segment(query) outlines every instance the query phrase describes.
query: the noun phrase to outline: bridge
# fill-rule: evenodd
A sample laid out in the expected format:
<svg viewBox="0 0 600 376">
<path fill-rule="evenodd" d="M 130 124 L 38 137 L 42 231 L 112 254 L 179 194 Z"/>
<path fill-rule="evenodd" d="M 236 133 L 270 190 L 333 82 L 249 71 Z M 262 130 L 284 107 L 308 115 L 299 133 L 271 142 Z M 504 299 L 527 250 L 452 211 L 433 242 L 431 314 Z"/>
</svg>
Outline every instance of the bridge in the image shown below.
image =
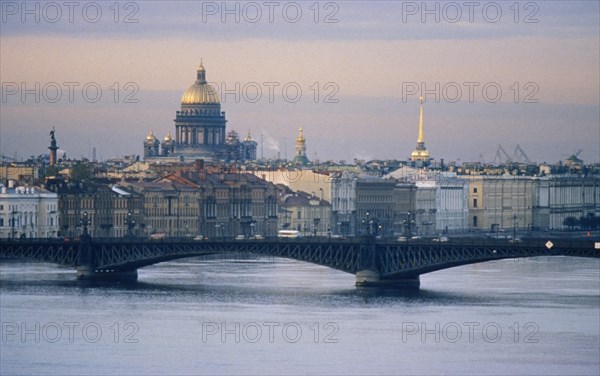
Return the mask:
<svg viewBox="0 0 600 376">
<path fill-rule="evenodd" d="M 370 237 L 343 240 L 323 238 L 276 239 L 256 240 L 215 240 L 163 239 L 159 241 L 132 238 L 116 239 L 92 238 L 85 234 L 80 240 L 70 241 L 47 239 L 0 240 L 0 258 L 53 263 L 76 268 L 79 279 L 136 280 L 138 268 L 180 258 L 204 256 L 217 257 L 224 260 L 235 258 L 239 259 L 240 255 L 264 256 L 293 259 L 325 266 L 356 275 L 356 286 L 384 285 L 388 286 L 419 287 L 421 274 L 458 266 L 501 259 L 543 256 L 564 256 L 600 258 L 600 250 L 592 240 L 528 239 L 515 243 L 502 239 L 455 238 L 445 242 L 420 240 L 403 242 L 384 241 Z"/>
</svg>

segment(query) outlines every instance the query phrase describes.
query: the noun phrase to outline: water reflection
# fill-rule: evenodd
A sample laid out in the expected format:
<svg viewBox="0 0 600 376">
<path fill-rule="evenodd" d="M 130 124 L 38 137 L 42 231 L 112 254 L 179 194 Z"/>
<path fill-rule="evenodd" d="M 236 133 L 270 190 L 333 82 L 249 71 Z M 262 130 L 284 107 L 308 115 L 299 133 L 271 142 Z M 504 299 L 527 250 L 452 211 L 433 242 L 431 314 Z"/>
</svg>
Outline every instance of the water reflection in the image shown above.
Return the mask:
<svg viewBox="0 0 600 376">
<path fill-rule="evenodd" d="M 542 258 L 531 262 L 504 261 L 459 267 L 421 276 L 421 290 L 354 288 L 354 276 L 319 266 L 287 260 L 261 260 L 229 262 L 189 259 L 163 263 L 140 269 L 138 283 L 112 283 L 76 280 L 74 271 L 44 264 L 0 263 L 0 315 L 4 323 L 24 323 L 28 325 L 71 322 L 99 325 L 103 330 L 103 342 L 88 342 L 79 337 L 75 342 L 23 341 L 16 335 L 1 344 L 0 374 L 31 373 L 78 374 L 98 373 L 107 374 L 200 374 L 399 374 L 493 374 L 510 373 L 533 374 L 598 374 L 600 370 L 600 260 Z M 245 339 L 243 330 L 240 336 L 215 334 L 207 337 L 206 328 L 221 329 L 223 324 L 229 329 L 261 327 L 264 335 L 257 343 Z M 113 341 L 115 322 L 122 331 L 132 322 L 137 329 L 135 345 Z M 281 331 L 287 323 L 302 329 L 301 342 L 288 341 Z M 487 324 L 502 329 L 501 341 L 491 342 L 483 329 Z M 459 342 L 447 341 L 453 336 L 442 328 L 461 328 L 465 334 Z M 268 340 L 266 323 L 278 323 L 275 343 Z M 537 343 L 523 343 L 527 328 L 534 327 Z M 335 334 L 336 343 L 323 343 L 329 334 Z M 477 330 L 472 340 L 467 333 L 471 328 Z M 422 328 L 431 331 L 425 337 Z"/>
</svg>

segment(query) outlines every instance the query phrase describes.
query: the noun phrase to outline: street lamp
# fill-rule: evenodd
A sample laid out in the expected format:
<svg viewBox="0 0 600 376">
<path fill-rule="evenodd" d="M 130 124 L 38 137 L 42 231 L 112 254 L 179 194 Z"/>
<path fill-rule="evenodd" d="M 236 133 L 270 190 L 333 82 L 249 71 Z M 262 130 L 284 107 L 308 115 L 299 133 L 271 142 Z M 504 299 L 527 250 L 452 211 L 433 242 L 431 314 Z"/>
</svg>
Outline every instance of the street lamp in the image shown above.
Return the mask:
<svg viewBox="0 0 600 376">
<path fill-rule="evenodd" d="M 133 237 L 133 229 L 135 226 L 136 221 L 135 220 L 133 217 L 133 214 L 130 209 L 127 214 L 127 216 L 125 220 L 125 224 L 127 225 L 127 232 L 126 236 L 129 237 Z"/>
<path fill-rule="evenodd" d="M 369 220 L 370 213 L 367 211 L 365 214 L 365 219 L 362 220 L 363 225 L 365 226 L 366 235 L 367 237 L 370 233 L 369 222 L 370 218 Z"/>
<path fill-rule="evenodd" d="M 409 212 L 407 212 L 407 218 L 402 222 L 404 223 L 407 234 L 407 236 L 411 236 L 412 234 L 412 225 L 416 222 L 412 218 L 413 213 Z"/>
<path fill-rule="evenodd" d="M 80 219 L 80 224 L 83 228 L 82 234 L 82 238 L 84 235 L 85 237 L 89 236 L 88 231 L 88 225 L 92 224 L 91 223 L 91 219 L 90 221 L 88 213 L 89 212 L 85 211 Z"/>
<path fill-rule="evenodd" d="M 370 212 L 366 212 L 365 215 L 365 219 L 362 220 L 363 225 L 365 226 L 365 230 L 366 232 L 365 236 L 377 235 L 377 225 L 375 219 L 371 219 L 370 216 Z"/>
<path fill-rule="evenodd" d="M 15 233 L 15 228 L 16 214 L 19 213 L 15 210 L 14 209 L 11 213 L 12 217 L 11 222 L 11 239 L 14 239 Z"/>
</svg>

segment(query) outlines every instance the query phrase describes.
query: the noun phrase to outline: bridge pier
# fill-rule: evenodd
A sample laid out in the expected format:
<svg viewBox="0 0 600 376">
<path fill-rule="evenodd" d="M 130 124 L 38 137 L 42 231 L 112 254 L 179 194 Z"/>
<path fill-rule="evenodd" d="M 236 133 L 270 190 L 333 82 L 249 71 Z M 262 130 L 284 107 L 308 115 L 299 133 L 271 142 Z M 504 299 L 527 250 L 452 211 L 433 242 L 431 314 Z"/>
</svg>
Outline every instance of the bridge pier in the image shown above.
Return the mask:
<svg viewBox="0 0 600 376">
<path fill-rule="evenodd" d="M 381 278 L 380 274 L 376 271 L 370 270 L 363 270 L 356 273 L 356 281 L 355 285 L 358 287 L 375 287 L 398 288 L 404 289 L 408 288 L 413 289 L 418 289 L 420 286 L 420 275 L 388 278 Z"/>
<path fill-rule="evenodd" d="M 379 272 L 372 270 L 366 269 L 368 270 L 361 270 L 356 273 L 356 281 L 355 286 L 378 286 L 381 280 Z"/>
<path fill-rule="evenodd" d="M 127 270 L 107 270 L 101 269 L 99 270 L 90 268 L 86 266 L 77 266 L 77 278 L 81 280 L 108 281 L 131 282 L 137 281 L 138 275 L 137 269 Z"/>
</svg>

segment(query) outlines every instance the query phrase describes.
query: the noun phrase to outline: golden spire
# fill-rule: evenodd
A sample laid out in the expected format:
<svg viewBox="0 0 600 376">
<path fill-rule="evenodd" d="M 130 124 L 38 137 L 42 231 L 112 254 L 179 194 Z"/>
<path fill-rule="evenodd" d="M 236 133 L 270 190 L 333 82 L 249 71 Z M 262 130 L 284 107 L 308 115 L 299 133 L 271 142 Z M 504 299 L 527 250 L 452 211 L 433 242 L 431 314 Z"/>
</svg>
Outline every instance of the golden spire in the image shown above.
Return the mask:
<svg viewBox="0 0 600 376">
<path fill-rule="evenodd" d="M 299 130 L 299 134 L 296 141 L 299 142 L 304 142 L 305 140 L 303 136 L 303 130 L 301 127 Z"/>
<path fill-rule="evenodd" d="M 423 128 L 423 96 L 420 96 L 420 106 L 419 125 L 418 138 L 417 142 L 419 143 L 423 143 L 424 141 Z"/>
<path fill-rule="evenodd" d="M 429 163 L 430 159 L 431 159 L 428 151 L 425 146 L 424 140 L 423 123 L 423 103 L 424 101 L 422 96 L 420 96 L 420 106 L 419 123 L 419 127 L 417 145 L 416 149 L 411 153 L 410 161 L 421 161 L 425 163 Z"/>
</svg>

